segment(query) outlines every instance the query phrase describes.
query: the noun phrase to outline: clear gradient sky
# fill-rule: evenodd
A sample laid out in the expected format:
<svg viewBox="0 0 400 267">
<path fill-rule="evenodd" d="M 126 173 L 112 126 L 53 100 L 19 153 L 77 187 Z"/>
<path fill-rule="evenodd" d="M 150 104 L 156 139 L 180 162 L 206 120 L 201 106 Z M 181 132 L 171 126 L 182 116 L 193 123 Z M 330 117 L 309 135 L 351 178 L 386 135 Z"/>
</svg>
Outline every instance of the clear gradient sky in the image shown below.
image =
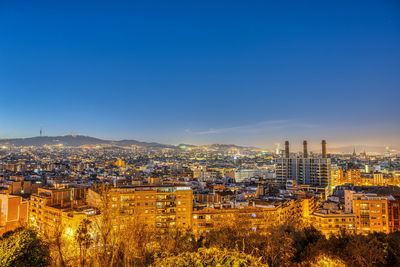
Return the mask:
<svg viewBox="0 0 400 267">
<path fill-rule="evenodd" d="M 305 137 L 311 142 L 326 138 L 331 145 L 369 144 L 399 146 L 400 139 L 400 2 L 395 0 L 363 1 L 138 1 L 33 1 L 1 0 L 0 6 L 0 138 L 36 136 L 42 126 L 45 135 L 80 134 L 112 139 L 126 138 L 167 143 L 233 143 L 269 147 L 287 138 L 297 143 Z"/>
</svg>

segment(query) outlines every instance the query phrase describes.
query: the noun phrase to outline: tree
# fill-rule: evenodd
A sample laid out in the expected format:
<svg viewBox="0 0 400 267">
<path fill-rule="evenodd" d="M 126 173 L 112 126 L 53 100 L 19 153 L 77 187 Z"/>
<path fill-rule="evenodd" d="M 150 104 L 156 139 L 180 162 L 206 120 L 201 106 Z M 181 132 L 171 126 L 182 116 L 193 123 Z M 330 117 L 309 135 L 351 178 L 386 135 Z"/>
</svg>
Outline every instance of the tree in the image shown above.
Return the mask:
<svg viewBox="0 0 400 267">
<path fill-rule="evenodd" d="M 320 244 L 324 244 L 327 242 L 325 236 L 311 225 L 300 230 L 295 232 L 293 236 L 294 242 L 294 246 L 296 250 L 295 257 L 295 261 L 299 263 L 306 260 L 313 259 L 319 256 L 321 249 Z"/>
<path fill-rule="evenodd" d="M 204 244 L 207 247 L 216 247 L 222 249 L 238 249 L 242 251 L 250 253 L 255 249 L 259 248 L 260 244 L 260 238 L 256 238 L 260 235 L 260 232 L 253 230 L 253 226 L 250 219 L 236 215 L 228 220 L 223 220 L 219 221 L 215 224 L 211 230 L 206 233 L 204 239 L 205 239 Z"/>
<path fill-rule="evenodd" d="M 93 218 L 93 223 L 95 230 L 94 241 L 96 245 L 91 249 L 92 254 L 91 258 L 95 266 L 146 266 L 153 262 L 154 254 L 159 252 L 160 246 L 158 236 L 155 231 L 154 227 L 147 225 L 145 220 L 136 212 L 136 209 L 131 207 L 127 208 L 121 205 L 115 206 L 112 205 L 112 194 L 108 187 L 103 187 L 98 192 L 98 202 L 97 207 L 99 210 L 99 214 Z"/>
<path fill-rule="evenodd" d="M 43 237 L 49 246 L 50 251 L 50 255 L 52 259 L 52 260 L 57 266 L 64 267 L 66 266 L 65 262 L 65 258 L 64 255 L 69 253 L 65 253 L 64 251 L 66 248 L 66 243 L 67 243 L 64 237 L 63 238 L 64 231 L 64 227 L 61 221 L 57 221 L 51 229 L 47 229 L 43 234 Z"/>
<path fill-rule="evenodd" d="M 353 266 L 364 266 L 368 267 L 377 266 L 384 266 L 386 263 L 385 257 L 386 253 L 383 245 L 377 238 L 372 235 L 366 236 L 358 235 L 354 235 L 350 240 L 346 249 L 349 251 L 350 256 L 347 261 Z"/>
<path fill-rule="evenodd" d="M 175 226 L 171 226 L 163 230 L 165 231 L 159 234 L 160 252 L 168 252 L 177 254 L 184 252 L 192 252 L 197 250 L 198 246 L 196 238 L 191 229 L 187 228 L 179 228 Z"/>
<path fill-rule="evenodd" d="M 294 242 L 291 233 L 287 229 L 285 225 L 281 225 L 279 226 L 272 226 L 267 229 L 265 237 L 265 241 L 264 248 L 260 252 L 263 257 L 269 266 L 273 267 L 278 266 L 288 266 L 292 265 L 292 260 L 295 254 Z"/>
<path fill-rule="evenodd" d="M 390 235 L 385 235 L 384 238 L 384 242 L 386 243 L 388 254 L 387 260 L 387 264 L 390 266 L 400 266 L 400 232 L 398 231 L 396 232 L 388 234 Z"/>
<path fill-rule="evenodd" d="M 157 258 L 152 266 L 161 266 L 165 267 L 176 266 L 234 266 L 238 267 L 243 266 L 268 266 L 262 263 L 260 258 L 257 258 L 251 255 L 239 251 L 223 249 L 213 248 L 201 248 L 196 252 L 184 252 L 177 255 L 164 255 L 164 257 Z"/>
<path fill-rule="evenodd" d="M 29 266 L 42 267 L 50 265 L 50 261 L 49 248 L 48 244 L 43 241 L 39 238 L 35 230 L 22 228 L 10 233 L 6 234 L 0 241 L 0 266 L 4 267 L 23 266 Z"/>
<path fill-rule="evenodd" d="M 76 229 L 75 238 L 79 246 L 80 258 L 80 262 L 81 266 L 85 266 L 85 263 L 87 255 L 87 251 L 92 243 L 93 239 L 91 235 L 91 229 L 92 229 L 91 225 L 91 221 L 87 219 L 83 219 L 80 223 L 77 230 Z"/>
<path fill-rule="evenodd" d="M 386 266 L 387 251 L 385 248 L 384 243 L 380 241 L 375 235 L 370 235 L 352 234 L 343 230 L 341 233 L 332 236 L 325 242 L 318 242 L 315 247 L 315 251 L 318 251 L 330 257 L 336 258 L 338 257 L 345 262 L 346 266 Z"/>
</svg>

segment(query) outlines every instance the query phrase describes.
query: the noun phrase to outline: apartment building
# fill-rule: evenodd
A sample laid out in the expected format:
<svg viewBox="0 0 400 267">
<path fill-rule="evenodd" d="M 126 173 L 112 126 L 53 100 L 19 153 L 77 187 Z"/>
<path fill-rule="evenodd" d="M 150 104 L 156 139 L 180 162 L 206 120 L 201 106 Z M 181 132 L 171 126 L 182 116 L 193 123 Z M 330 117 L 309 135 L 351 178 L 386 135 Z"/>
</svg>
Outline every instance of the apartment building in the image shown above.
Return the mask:
<svg viewBox="0 0 400 267">
<path fill-rule="evenodd" d="M 254 201 L 251 206 L 240 209 L 219 209 L 207 208 L 193 211 L 193 219 L 192 228 L 195 233 L 200 234 L 209 231 L 214 228 L 231 222 L 239 223 L 250 223 L 252 228 L 255 230 L 264 228 L 271 224 L 283 222 L 290 219 L 301 219 L 305 210 L 309 208 L 310 203 L 310 199 L 304 199 L 300 200 L 276 201 L 269 202 L 267 201 Z"/>
<path fill-rule="evenodd" d="M 388 211 L 389 197 L 387 196 L 378 196 L 375 194 L 353 194 L 353 199 L 352 203 L 353 207 L 353 212 L 356 217 L 356 229 L 358 233 L 364 233 L 381 232 L 388 233 L 390 229 L 389 226 L 389 215 Z"/>
<path fill-rule="evenodd" d="M 334 234 L 338 234 L 340 231 L 345 230 L 349 232 L 355 232 L 356 228 L 356 224 L 355 217 L 357 217 L 353 214 L 344 213 L 340 212 L 334 213 L 330 212 L 327 210 L 320 210 L 316 211 L 310 215 L 310 223 L 318 230 L 322 233 L 327 236 Z"/>
<path fill-rule="evenodd" d="M 28 210 L 28 203 L 21 198 L 23 197 L 13 195 L 5 194 L 0 194 L 0 236 L 5 232 L 13 230 L 21 226 L 25 226 L 27 222 Z"/>
<path fill-rule="evenodd" d="M 193 206 L 193 193 L 191 188 L 184 186 L 163 185 L 159 186 L 135 186 L 115 187 L 107 189 L 101 189 L 97 190 L 89 189 L 88 194 L 88 204 L 101 209 L 102 201 L 111 201 L 111 207 L 118 216 L 121 215 L 135 216 L 148 225 L 160 228 L 171 226 L 191 227 L 191 217 Z"/>
<path fill-rule="evenodd" d="M 29 225 L 34 227 L 43 232 L 56 230 L 59 226 L 63 226 L 63 228 L 68 229 L 65 234 L 71 234 L 73 229 L 77 227 L 82 218 L 95 214 L 95 211 L 86 205 L 86 195 L 85 188 L 79 187 L 73 187 L 69 188 L 58 189 L 52 188 L 39 188 L 38 193 L 32 194 L 29 203 Z"/>
</svg>

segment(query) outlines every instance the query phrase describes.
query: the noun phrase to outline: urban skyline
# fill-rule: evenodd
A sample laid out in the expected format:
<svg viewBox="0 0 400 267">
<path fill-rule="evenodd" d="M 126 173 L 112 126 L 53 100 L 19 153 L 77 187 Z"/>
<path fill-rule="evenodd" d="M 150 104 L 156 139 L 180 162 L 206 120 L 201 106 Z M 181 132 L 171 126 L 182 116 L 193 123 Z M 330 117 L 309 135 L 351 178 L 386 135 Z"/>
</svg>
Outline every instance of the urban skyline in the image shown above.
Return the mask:
<svg viewBox="0 0 400 267">
<path fill-rule="evenodd" d="M 264 147 L 288 139 L 297 141 L 327 139 L 335 147 L 355 145 L 388 146 L 399 146 L 400 121 L 398 116 L 397 101 L 400 96 L 400 48 L 400 21 L 397 15 L 400 8 L 396 1 L 358 3 L 345 1 L 326 3 L 311 1 L 305 5 L 295 2 L 290 5 L 258 2 L 251 5 L 240 3 L 197 3 L 153 4 L 117 2 L 92 5 L 87 3 L 35 1 L 35 4 L 15 1 L 3 1 L 0 10 L 1 35 L 5 42 L 0 43 L 0 88 L 4 101 L 0 107 L 0 138 L 36 136 L 42 126 L 46 135 L 54 136 L 73 133 L 109 139 L 134 139 L 174 144 L 179 143 L 207 144 L 214 143 L 231 143 Z"/>
<path fill-rule="evenodd" d="M 0 7 L 0 267 L 57 267 L 138 267 L 233 266 L 274 267 L 304 266 L 319 267 L 400 266 L 400 2 L 396 0 L 353 1 L 349 0 L 323 1 L 137 1 L 115 0 L 86 1 L 66 0 L 2 0 Z"/>
<path fill-rule="evenodd" d="M 109 142 L 110 144 L 114 143 L 118 145 L 118 142 L 122 142 L 122 146 L 126 146 L 126 142 L 155 144 L 168 147 L 169 146 L 181 147 L 184 146 L 195 146 L 199 147 L 206 146 L 221 145 L 234 146 L 272 152 L 280 150 L 283 151 L 284 143 L 290 140 L 282 140 L 269 146 L 253 146 L 244 144 L 226 143 L 208 143 L 210 144 L 183 143 L 183 142 L 174 144 L 155 142 L 147 140 L 136 140 L 132 138 L 122 139 L 118 139 L 96 138 L 98 137 L 71 134 L 56 136 L 52 136 L 42 135 L 42 128 L 39 136 L 35 136 L 23 138 L 0 138 L 0 145 L 3 145 L 3 148 L 10 146 L 17 146 L 24 147 L 46 145 L 55 145 L 59 140 L 59 144 L 63 144 L 68 147 L 72 145 L 69 136 L 80 140 L 71 146 L 81 146 L 90 145 L 97 140 L 99 145 Z M 338 154 L 345 153 L 367 153 L 378 154 L 390 152 L 393 153 L 398 153 L 398 148 L 391 146 L 378 146 L 354 144 L 352 145 L 339 147 L 330 145 L 328 148 L 328 153 Z M 291 153 L 300 153 L 303 149 L 303 141 L 309 142 L 309 139 L 298 142 L 297 138 L 290 141 L 292 149 Z M 321 153 L 320 148 L 320 144 L 321 140 L 313 140 L 309 145 L 309 151 L 313 153 Z M 62 139 L 66 137 L 66 141 Z"/>
</svg>

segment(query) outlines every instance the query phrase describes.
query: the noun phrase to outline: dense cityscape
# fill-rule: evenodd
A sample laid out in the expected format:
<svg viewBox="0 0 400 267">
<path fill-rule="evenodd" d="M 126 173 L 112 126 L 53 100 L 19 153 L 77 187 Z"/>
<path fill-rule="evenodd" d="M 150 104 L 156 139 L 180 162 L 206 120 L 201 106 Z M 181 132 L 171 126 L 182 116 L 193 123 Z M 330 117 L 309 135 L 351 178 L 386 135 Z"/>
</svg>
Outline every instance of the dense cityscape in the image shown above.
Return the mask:
<svg viewBox="0 0 400 267">
<path fill-rule="evenodd" d="M 387 148 L 385 154 L 355 152 L 348 154 L 330 153 L 327 141 L 322 139 L 320 151 L 310 152 L 305 139 L 302 152 L 290 151 L 290 141 L 284 141 L 284 146 L 265 151 L 256 148 L 231 145 L 215 145 L 205 146 L 181 145 L 176 146 L 147 143 L 141 145 L 89 144 L 76 146 L 82 140 L 97 140 L 87 137 L 70 135 L 66 136 L 3 140 L 0 149 L 0 189 L 1 209 L 0 234 L 11 235 L 27 229 L 34 231 L 50 249 L 48 264 L 64 266 L 77 265 L 96 265 L 111 266 L 120 264 L 138 266 L 153 264 L 163 266 L 173 265 L 173 256 L 180 257 L 179 252 L 186 249 L 199 252 L 203 248 L 233 249 L 241 253 L 247 253 L 246 257 L 263 258 L 260 262 L 250 260 L 251 264 L 278 266 L 294 264 L 321 264 L 320 260 L 340 266 L 341 262 L 350 266 L 370 262 L 371 266 L 399 264 L 399 248 L 391 255 L 378 243 L 362 243 L 361 261 L 338 256 L 333 251 L 306 257 L 297 251 L 292 241 L 283 240 L 286 236 L 275 237 L 282 253 L 274 259 L 275 250 L 258 254 L 247 250 L 257 238 L 251 235 L 263 235 L 272 227 L 292 227 L 286 232 L 315 231 L 311 234 L 328 241 L 343 235 L 370 236 L 384 234 L 399 237 L 400 223 L 400 153 Z M 182 247 L 180 243 L 168 248 L 177 238 L 181 242 L 195 243 L 196 248 Z M 123 244 L 125 235 L 130 238 L 129 250 Z M 224 231 L 245 233 L 250 236 L 235 236 Z M 380 253 L 366 256 L 374 248 Z M 25 146 L 16 146 L 14 142 L 26 142 Z M 31 145 L 38 140 L 49 144 Z M 225 246 L 223 242 L 235 243 Z"/>
<path fill-rule="evenodd" d="M 400 0 L 217 1 L 35 0 L 0 0 L 0 267 L 313 267 L 400 267 Z"/>
</svg>

